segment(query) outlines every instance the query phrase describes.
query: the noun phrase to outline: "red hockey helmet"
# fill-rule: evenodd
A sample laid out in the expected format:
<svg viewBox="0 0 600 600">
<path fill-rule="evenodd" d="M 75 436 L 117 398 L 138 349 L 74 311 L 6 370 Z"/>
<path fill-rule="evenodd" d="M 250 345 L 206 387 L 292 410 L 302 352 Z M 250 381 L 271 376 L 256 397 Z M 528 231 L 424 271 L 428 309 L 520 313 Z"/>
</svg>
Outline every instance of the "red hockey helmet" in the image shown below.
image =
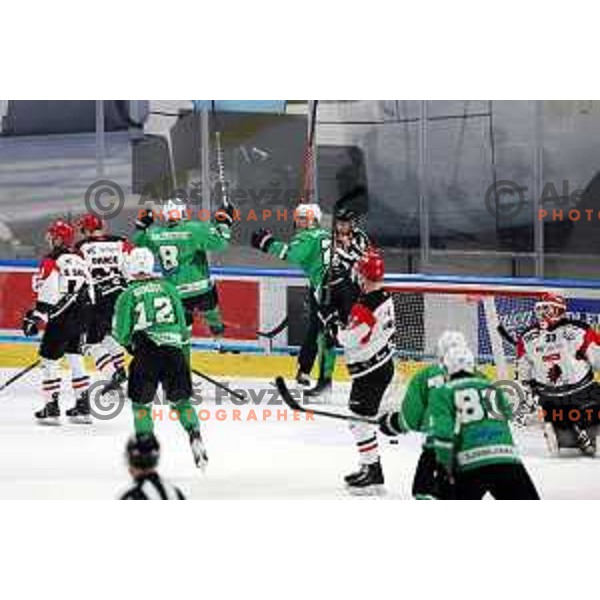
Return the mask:
<svg viewBox="0 0 600 600">
<path fill-rule="evenodd" d="M 69 223 L 59 219 L 51 224 L 47 231 L 47 236 L 53 244 L 59 237 L 62 244 L 68 246 L 73 243 L 75 236 L 75 228 Z"/>
<path fill-rule="evenodd" d="M 356 269 L 360 276 L 369 281 L 376 282 L 383 280 L 384 274 L 384 262 L 382 254 L 377 248 L 369 247 L 356 264 Z"/>
<path fill-rule="evenodd" d="M 103 229 L 103 220 L 96 215 L 92 213 L 88 213 L 79 218 L 77 223 L 78 227 L 82 230 L 89 231 L 95 231 Z"/>
<path fill-rule="evenodd" d="M 555 322 L 562 318 L 566 312 L 567 306 L 566 300 L 562 295 L 550 292 L 542 293 L 541 299 L 535 304 L 535 310 L 536 318 L 543 324 L 550 324 Z"/>
</svg>

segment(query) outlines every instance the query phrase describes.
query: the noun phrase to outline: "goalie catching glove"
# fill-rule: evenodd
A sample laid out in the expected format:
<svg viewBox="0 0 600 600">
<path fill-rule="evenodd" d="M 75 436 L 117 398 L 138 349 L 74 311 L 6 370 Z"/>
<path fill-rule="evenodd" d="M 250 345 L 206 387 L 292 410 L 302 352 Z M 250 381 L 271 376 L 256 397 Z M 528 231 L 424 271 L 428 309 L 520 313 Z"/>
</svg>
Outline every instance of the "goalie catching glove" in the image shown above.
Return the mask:
<svg viewBox="0 0 600 600">
<path fill-rule="evenodd" d="M 263 252 L 268 253 L 269 246 L 273 243 L 274 237 L 271 231 L 267 229 L 262 228 L 253 232 L 251 239 L 251 245 L 255 248 Z"/>
</svg>

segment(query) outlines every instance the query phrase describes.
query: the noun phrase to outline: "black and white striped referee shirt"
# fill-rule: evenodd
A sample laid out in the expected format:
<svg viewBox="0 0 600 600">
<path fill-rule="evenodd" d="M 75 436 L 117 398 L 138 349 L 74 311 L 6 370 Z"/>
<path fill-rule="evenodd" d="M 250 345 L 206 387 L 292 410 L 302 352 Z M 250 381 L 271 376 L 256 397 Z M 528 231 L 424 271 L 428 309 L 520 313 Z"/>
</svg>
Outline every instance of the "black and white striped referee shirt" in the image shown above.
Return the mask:
<svg viewBox="0 0 600 600">
<path fill-rule="evenodd" d="M 370 243 L 368 235 L 361 229 L 357 228 L 353 228 L 350 234 L 351 238 L 350 244 L 345 248 L 340 245 L 336 245 L 333 260 L 333 266 L 341 269 L 345 274 L 345 276 L 353 276 L 352 270 L 356 262 L 362 257 Z M 334 274 L 334 281 L 332 281 L 332 285 L 339 283 L 336 279 Z"/>
<path fill-rule="evenodd" d="M 185 500 L 185 497 L 179 488 L 161 479 L 157 473 L 153 473 L 136 479 L 134 485 L 127 490 L 120 498 L 120 500 Z"/>
</svg>

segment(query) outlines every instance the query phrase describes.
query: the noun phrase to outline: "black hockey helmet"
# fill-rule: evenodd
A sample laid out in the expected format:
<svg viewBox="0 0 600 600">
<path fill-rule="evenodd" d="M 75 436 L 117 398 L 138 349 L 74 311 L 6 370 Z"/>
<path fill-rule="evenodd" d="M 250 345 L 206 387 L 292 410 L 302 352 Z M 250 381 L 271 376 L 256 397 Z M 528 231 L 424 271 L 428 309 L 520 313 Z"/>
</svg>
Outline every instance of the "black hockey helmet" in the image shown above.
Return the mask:
<svg viewBox="0 0 600 600">
<path fill-rule="evenodd" d="M 135 435 L 130 438 L 127 443 L 125 452 L 127 461 L 130 467 L 141 469 L 154 469 L 158 464 L 160 456 L 160 445 L 154 434 L 146 434 L 144 435 Z"/>
<path fill-rule="evenodd" d="M 358 213 L 351 208 L 345 207 L 340 207 L 335 210 L 335 217 L 336 221 L 350 222 L 354 222 L 358 217 Z"/>
</svg>

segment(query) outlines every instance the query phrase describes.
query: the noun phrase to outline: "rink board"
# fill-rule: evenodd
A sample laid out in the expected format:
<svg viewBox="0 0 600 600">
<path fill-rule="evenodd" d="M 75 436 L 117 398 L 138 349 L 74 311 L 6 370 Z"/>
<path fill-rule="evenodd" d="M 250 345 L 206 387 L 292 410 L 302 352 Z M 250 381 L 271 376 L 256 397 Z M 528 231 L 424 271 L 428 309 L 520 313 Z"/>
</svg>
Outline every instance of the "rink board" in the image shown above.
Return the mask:
<svg viewBox="0 0 600 600">
<path fill-rule="evenodd" d="M 213 268 L 213 276 L 217 284 L 226 329 L 225 338 L 220 341 L 212 339 L 201 323 L 196 323 L 193 332 L 194 366 L 216 375 L 250 377 L 272 377 L 277 374 L 291 376 L 295 373 L 297 346 L 289 343 L 288 328 L 303 331 L 305 316 L 303 310 L 290 310 L 290 298 L 303 292 L 307 282 L 299 271 L 285 269 Z M 407 376 L 422 364 L 422 359 L 431 359 L 438 334 L 451 325 L 473 333 L 472 344 L 480 357 L 490 356 L 490 342 L 481 305 L 461 301 L 461 296 L 493 294 L 499 314 L 509 323 L 520 318 L 516 311 L 531 313 L 532 299 L 526 295 L 548 290 L 560 292 L 568 298 L 570 316 L 584 319 L 596 327 L 600 322 L 600 282 L 591 281 L 553 280 L 407 275 L 386 275 L 388 287 L 395 292 L 398 306 L 406 304 L 413 318 L 408 322 L 400 322 L 398 328 L 403 360 L 399 366 L 402 375 Z M 22 367 L 34 360 L 39 338 L 25 339 L 20 329 L 22 315 L 33 304 L 34 296 L 31 287 L 31 278 L 36 269 L 36 261 L 17 260 L 0 262 L 0 367 Z M 270 331 L 287 317 L 290 326 L 272 339 L 258 336 L 256 331 Z M 347 380 L 346 370 L 341 356 L 334 376 L 339 380 Z M 505 346 L 506 354 L 511 357 L 512 348 Z"/>
</svg>

